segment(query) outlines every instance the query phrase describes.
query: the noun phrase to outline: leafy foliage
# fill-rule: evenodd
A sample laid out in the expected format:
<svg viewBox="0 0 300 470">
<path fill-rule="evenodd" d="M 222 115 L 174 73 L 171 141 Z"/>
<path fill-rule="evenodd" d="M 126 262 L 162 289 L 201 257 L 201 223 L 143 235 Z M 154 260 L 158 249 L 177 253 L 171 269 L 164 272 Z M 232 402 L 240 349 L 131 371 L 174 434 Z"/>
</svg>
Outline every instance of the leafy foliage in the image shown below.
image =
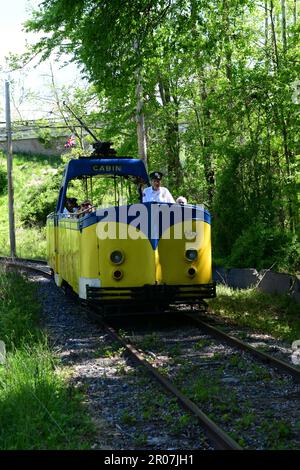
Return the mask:
<svg viewBox="0 0 300 470">
<path fill-rule="evenodd" d="M 232 247 L 232 252 L 229 258 L 229 265 L 237 267 L 244 267 L 255 266 L 258 270 L 266 267 L 294 272 L 300 269 L 300 244 L 295 235 L 270 227 L 259 221 L 255 221 L 255 223 L 247 228 L 236 240 Z"/>
<path fill-rule="evenodd" d="M 251 0 L 198 1 L 194 0 L 181 0 L 174 2 L 166 0 L 113 1 L 79 0 L 51 0 L 41 3 L 27 23 L 27 30 L 47 33 L 33 48 L 45 57 L 53 51 L 72 52 L 72 59 L 82 67 L 92 83 L 99 98 L 99 112 L 93 115 L 104 124 L 103 137 L 114 140 L 122 151 L 135 153 L 137 149 L 135 133 L 137 107 L 142 101 L 142 112 L 146 121 L 149 170 L 160 168 L 167 176 L 166 183 L 176 195 L 185 194 L 190 202 L 204 202 L 212 212 L 215 253 L 220 260 L 237 261 L 244 256 L 246 262 L 265 267 L 274 262 L 279 265 L 284 255 L 282 264 L 296 270 L 295 262 L 289 263 L 297 247 L 299 230 L 299 98 L 295 83 L 299 77 L 299 16 L 293 0 L 267 0 L 263 5 Z M 252 239 L 261 247 L 249 257 L 247 251 Z M 258 222 L 257 235 L 251 228 Z M 138 100 L 138 84 L 143 96 Z M 273 241 L 268 228 L 274 228 Z M 294 248 L 287 251 L 290 239 Z"/>
<path fill-rule="evenodd" d="M 54 210 L 58 193 L 56 184 L 59 185 L 63 168 L 60 158 L 52 156 L 33 155 L 13 154 L 13 161 L 14 191 L 15 221 L 17 252 L 18 256 L 28 258 L 35 258 L 40 259 L 45 258 L 46 252 L 46 241 L 45 226 L 46 217 L 50 212 Z M 8 220 L 7 195 L 0 196 L 0 251 L 1 255 L 9 255 L 8 232 L 9 234 Z M 35 203 L 38 207 L 46 192 L 47 194 L 45 201 L 46 207 L 40 211 L 40 215 L 30 215 L 34 210 L 32 198 L 29 194 L 34 193 Z M 5 157 L 0 151 L 0 169 L 5 163 Z M 27 222 L 21 222 L 21 217 L 25 218 Z M 54 187 L 53 191 L 49 190 L 51 185 Z"/>
<path fill-rule="evenodd" d="M 0 195 L 2 195 L 6 193 L 7 189 L 7 174 L 6 170 L 5 170 L 3 165 L 0 165 Z"/>
<path fill-rule="evenodd" d="M 60 174 L 55 174 L 55 176 L 51 175 L 41 181 L 37 184 L 26 189 L 22 203 L 20 213 L 20 218 L 24 225 L 25 226 L 44 226 L 48 215 L 55 210 L 61 179 Z"/>
</svg>

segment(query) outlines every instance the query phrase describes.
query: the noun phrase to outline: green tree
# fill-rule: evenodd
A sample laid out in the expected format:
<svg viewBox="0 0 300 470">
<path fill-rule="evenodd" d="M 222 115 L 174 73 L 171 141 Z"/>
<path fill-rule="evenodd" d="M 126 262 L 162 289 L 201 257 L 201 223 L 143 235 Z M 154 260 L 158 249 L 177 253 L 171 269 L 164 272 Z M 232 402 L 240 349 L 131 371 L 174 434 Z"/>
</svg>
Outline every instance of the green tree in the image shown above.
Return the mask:
<svg viewBox="0 0 300 470">
<path fill-rule="evenodd" d="M 167 172 L 171 190 L 176 194 L 186 191 L 190 202 L 205 202 L 213 213 L 214 245 L 219 256 L 234 260 L 237 252 L 242 256 L 238 248 L 241 234 L 246 252 L 252 237 L 254 246 L 257 240 L 252 226 L 257 226 L 263 246 L 268 246 L 266 257 L 257 250 L 257 266 L 274 259 L 269 252 L 272 248 L 272 238 L 267 228 L 279 230 L 283 235 L 276 238 L 285 247 L 299 230 L 299 103 L 293 99 L 293 83 L 300 77 L 299 44 L 299 14 L 294 0 L 269 0 L 259 3 L 254 0 L 139 0 L 134 2 L 127 0 L 72 0 L 45 0 L 27 23 L 27 29 L 31 31 L 43 31 L 48 34 L 32 48 L 46 59 L 52 51 L 69 52 L 89 77 L 99 98 L 99 112 L 94 114 L 104 124 L 103 135 L 116 140 L 118 147 L 127 152 L 139 153 L 142 141 L 148 148 L 149 166 L 158 166 Z M 274 254 L 279 266 L 282 254 L 274 241 Z M 139 131 L 139 146 L 135 135 L 136 118 Z M 297 254 L 297 240 L 293 244 Z"/>
</svg>

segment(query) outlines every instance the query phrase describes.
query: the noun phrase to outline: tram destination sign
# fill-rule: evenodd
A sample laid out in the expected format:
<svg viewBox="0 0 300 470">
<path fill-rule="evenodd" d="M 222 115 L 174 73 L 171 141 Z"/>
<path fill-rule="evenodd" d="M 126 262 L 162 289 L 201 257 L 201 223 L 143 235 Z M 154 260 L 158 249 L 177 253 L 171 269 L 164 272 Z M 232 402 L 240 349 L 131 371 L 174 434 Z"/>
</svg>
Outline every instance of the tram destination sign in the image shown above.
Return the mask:
<svg viewBox="0 0 300 470">
<path fill-rule="evenodd" d="M 122 170 L 122 165 L 111 165 L 99 164 L 96 164 L 92 165 L 92 170 L 96 172 L 102 172 L 106 173 L 115 172 L 121 172 Z"/>
</svg>

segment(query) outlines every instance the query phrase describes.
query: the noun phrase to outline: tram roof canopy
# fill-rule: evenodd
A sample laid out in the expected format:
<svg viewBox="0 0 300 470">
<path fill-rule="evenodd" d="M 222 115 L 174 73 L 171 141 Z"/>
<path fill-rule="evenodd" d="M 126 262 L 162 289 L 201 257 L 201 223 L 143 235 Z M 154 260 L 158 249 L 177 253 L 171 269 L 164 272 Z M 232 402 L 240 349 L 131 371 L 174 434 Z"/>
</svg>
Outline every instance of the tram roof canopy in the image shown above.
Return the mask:
<svg viewBox="0 0 300 470">
<path fill-rule="evenodd" d="M 140 159 L 120 158 L 103 159 L 99 158 L 82 158 L 70 160 L 65 170 L 65 179 L 64 184 L 67 184 L 70 180 L 83 175 L 88 176 L 101 175 L 101 174 L 105 175 L 130 176 L 140 178 L 147 184 L 149 184 L 149 180 L 144 161 Z"/>
<path fill-rule="evenodd" d="M 122 158 L 82 158 L 70 160 L 66 166 L 63 179 L 60 190 L 56 210 L 58 212 L 63 212 L 65 198 L 69 181 L 82 176 L 94 176 L 98 175 L 127 176 L 135 177 L 142 180 L 149 185 L 149 179 L 143 159 L 133 159 L 124 157 Z"/>
</svg>

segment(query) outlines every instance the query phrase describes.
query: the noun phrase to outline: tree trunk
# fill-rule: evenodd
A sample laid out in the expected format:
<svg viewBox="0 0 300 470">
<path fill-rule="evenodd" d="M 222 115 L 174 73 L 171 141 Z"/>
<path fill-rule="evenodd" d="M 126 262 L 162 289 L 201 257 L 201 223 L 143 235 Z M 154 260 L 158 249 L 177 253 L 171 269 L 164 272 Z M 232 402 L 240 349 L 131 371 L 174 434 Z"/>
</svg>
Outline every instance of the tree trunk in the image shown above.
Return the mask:
<svg viewBox="0 0 300 470">
<path fill-rule="evenodd" d="M 138 81 L 136 88 L 136 97 L 137 101 L 136 112 L 137 132 L 138 148 L 138 154 L 140 158 L 144 160 L 146 167 L 148 163 L 147 154 L 147 140 L 145 124 L 143 109 L 143 90 L 141 82 L 140 75 Z"/>
<path fill-rule="evenodd" d="M 281 0 L 281 15 L 282 15 L 281 19 L 282 37 L 282 41 L 284 54 L 286 53 L 287 47 L 287 41 L 286 22 L 286 5 L 285 0 Z"/>
<path fill-rule="evenodd" d="M 272 38 L 274 50 L 274 60 L 275 68 L 278 72 L 279 66 L 279 60 L 278 51 L 276 34 L 274 17 L 273 14 L 274 9 L 274 5 L 273 0 L 271 0 L 270 5 L 270 17 L 272 34 Z"/>
<path fill-rule="evenodd" d="M 162 103 L 166 107 L 174 104 L 174 111 L 168 112 L 168 121 L 166 125 L 165 132 L 168 174 L 169 179 L 172 184 L 177 186 L 180 184 L 182 177 L 182 170 L 179 155 L 180 150 L 179 131 L 179 126 L 178 122 L 179 112 L 178 110 L 179 106 L 176 96 L 171 97 L 169 84 L 167 79 L 163 79 L 160 75 L 158 84 Z"/>
<path fill-rule="evenodd" d="M 138 40 L 135 40 L 133 46 L 135 50 L 138 59 L 139 65 L 137 69 L 135 74 L 136 82 L 136 115 L 137 131 L 138 153 L 140 158 L 144 160 L 146 167 L 148 162 L 147 159 L 147 142 L 145 124 L 143 109 L 144 105 L 143 92 L 141 67 L 141 59 L 140 48 Z"/>
<path fill-rule="evenodd" d="M 211 142 L 210 129 L 211 114 L 206 102 L 208 97 L 204 77 L 202 74 L 201 81 L 201 97 L 203 105 L 203 136 L 202 140 L 203 144 L 204 164 L 204 169 L 205 177 L 208 189 L 207 191 L 208 199 L 208 205 L 210 209 L 212 205 L 215 186 L 215 180 L 214 175 L 213 160 L 210 149 Z"/>
<path fill-rule="evenodd" d="M 269 23 L 268 6 L 268 0 L 265 0 L 264 9 L 265 7 L 265 46 L 266 56 L 268 59 L 268 54 L 269 36 Z"/>
</svg>

